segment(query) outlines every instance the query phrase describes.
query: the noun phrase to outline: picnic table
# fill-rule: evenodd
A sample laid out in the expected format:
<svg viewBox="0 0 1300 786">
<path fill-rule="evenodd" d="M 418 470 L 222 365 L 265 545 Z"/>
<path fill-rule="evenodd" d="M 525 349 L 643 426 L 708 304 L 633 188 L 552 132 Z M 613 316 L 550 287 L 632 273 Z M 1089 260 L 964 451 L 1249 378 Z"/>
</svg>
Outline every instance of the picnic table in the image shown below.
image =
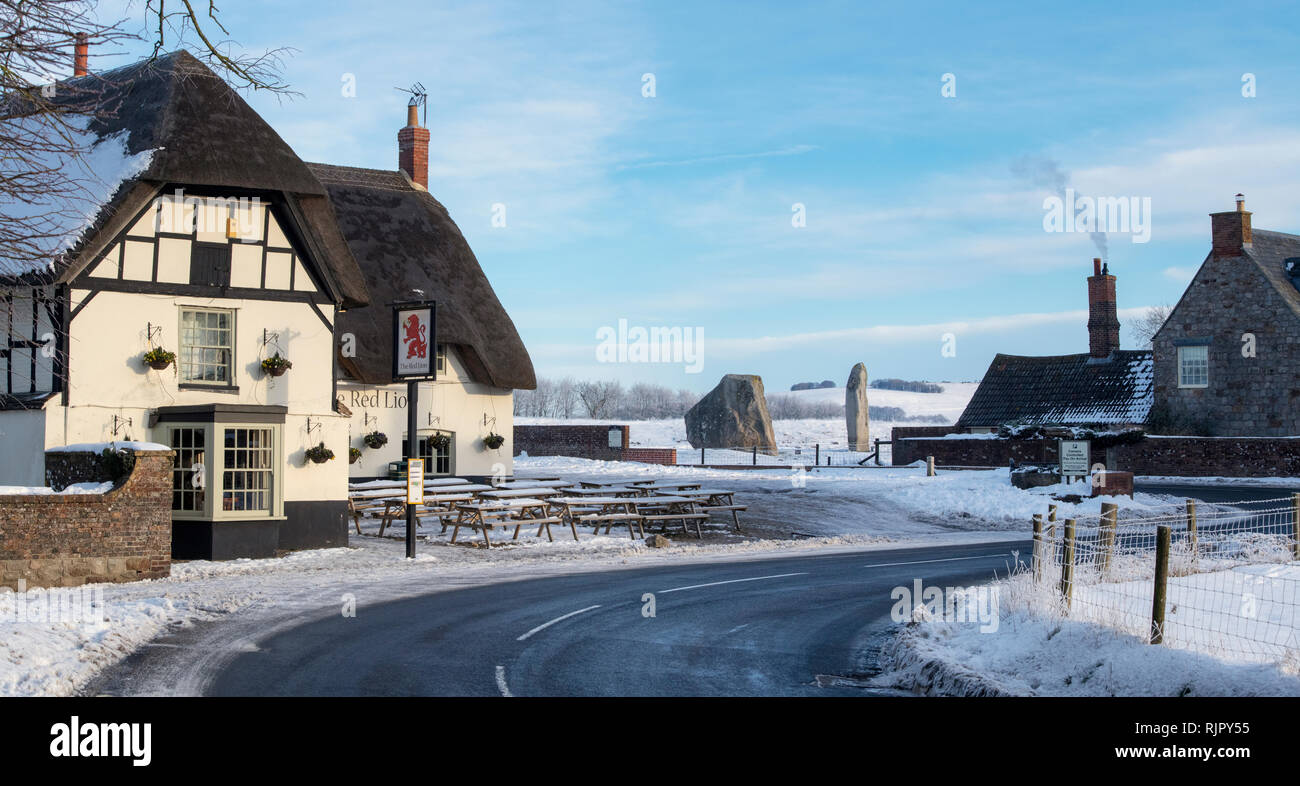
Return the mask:
<svg viewBox="0 0 1300 786">
<path fill-rule="evenodd" d="M 654 481 L 639 485 L 636 487 L 651 492 L 665 490 L 690 490 L 699 489 L 702 485 L 702 481 L 686 481 L 682 482 L 672 481 Z"/>
<path fill-rule="evenodd" d="M 478 494 L 480 499 L 495 500 L 503 500 L 532 497 L 548 497 L 557 496 L 566 492 L 546 487 L 526 487 L 524 488 L 495 488 L 489 491 L 483 491 Z"/>
<path fill-rule="evenodd" d="M 594 525 L 594 534 L 599 534 L 600 527 L 604 525 L 608 535 L 614 523 L 626 523 L 630 538 L 635 540 L 636 536 L 633 530 L 634 523 L 643 538 L 642 516 L 635 508 L 637 499 L 633 497 L 586 495 L 556 497 L 549 501 L 552 506 L 560 509 L 562 518 L 573 527 L 578 523 Z"/>
<path fill-rule="evenodd" d="M 364 491 L 378 489 L 406 488 L 406 481 L 376 480 L 349 484 L 349 492 Z M 427 478 L 424 482 L 424 488 L 441 486 L 468 484 L 467 480 L 454 477 L 439 478 Z"/>
<path fill-rule="evenodd" d="M 431 517 L 443 520 L 454 513 L 454 505 L 463 502 L 472 502 L 475 496 L 471 493 L 446 493 L 434 495 L 426 495 L 423 503 L 415 505 L 418 528 L 418 520 L 422 517 Z M 384 509 L 381 515 L 381 523 L 378 536 L 382 537 L 385 531 L 406 505 L 404 497 L 392 500 L 386 500 Z"/>
<path fill-rule="evenodd" d="M 611 497 L 623 497 L 640 496 L 639 489 L 617 486 L 613 487 L 596 487 L 572 488 L 565 490 L 565 494 L 573 496 L 577 496 L 598 497 L 602 496 Z"/>
<path fill-rule="evenodd" d="M 730 513 L 733 519 L 733 523 L 736 531 L 741 531 L 738 519 L 738 512 L 747 510 L 747 505 L 739 505 L 734 502 L 734 491 L 710 488 L 698 488 L 691 490 L 685 490 L 678 492 L 678 496 L 689 497 L 696 500 L 699 505 L 700 510 L 706 513 Z"/>
<path fill-rule="evenodd" d="M 569 488 L 577 484 L 567 481 L 513 480 L 508 480 L 499 484 L 495 484 L 495 488 L 504 489 L 547 488 Z"/>
<path fill-rule="evenodd" d="M 689 533 L 688 523 L 694 523 L 698 538 L 702 538 L 701 522 L 708 517 L 708 513 L 701 512 L 696 509 L 698 501 L 691 497 L 666 495 L 654 495 L 632 499 L 634 509 L 642 516 L 642 520 L 648 524 L 656 521 L 661 522 L 666 533 L 669 521 L 678 521 L 682 524 L 684 533 Z"/>
<path fill-rule="evenodd" d="M 366 514 L 373 514 L 381 518 L 380 537 L 391 523 L 395 515 L 407 504 L 403 485 L 400 490 L 391 488 L 350 493 L 348 501 L 357 534 L 361 534 L 360 518 Z M 446 495 L 456 495 L 470 500 L 475 493 L 489 491 L 492 487 L 479 484 L 462 483 L 455 485 L 444 485 L 426 489 L 424 506 L 417 506 L 417 514 L 421 507 L 428 506 L 425 512 L 444 513 L 449 511 L 439 509 L 439 505 L 447 502 Z"/>
<path fill-rule="evenodd" d="M 489 532 L 493 527 L 514 527 L 513 540 L 517 540 L 521 526 L 538 524 L 538 538 L 544 529 L 549 540 L 553 542 L 550 524 L 555 523 L 565 523 L 562 517 L 550 515 L 548 502 L 542 498 L 516 498 L 516 499 L 464 503 L 456 505 L 457 517 L 450 525 L 454 527 L 451 542 L 455 544 L 460 527 L 467 527 L 481 531 L 487 548 L 492 548 Z M 578 538 L 575 525 L 569 521 L 576 542 Z M 444 533 L 448 524 L 444 519 L 443 528 Z"/>
</svg>

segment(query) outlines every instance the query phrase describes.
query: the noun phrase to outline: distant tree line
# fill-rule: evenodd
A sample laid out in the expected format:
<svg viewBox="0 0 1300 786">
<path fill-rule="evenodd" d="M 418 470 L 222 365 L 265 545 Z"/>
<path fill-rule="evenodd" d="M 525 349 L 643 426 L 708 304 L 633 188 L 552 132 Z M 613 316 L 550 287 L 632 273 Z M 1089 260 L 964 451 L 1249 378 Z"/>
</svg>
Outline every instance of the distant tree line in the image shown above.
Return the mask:
<svg viewBox="0 0 1300 786">
<path fill-rule="evenodd" d="M 941 393 L 944 389 L 939 385 L 927 382 L 905 380 L 894 378 L 885 378 L 871 381 L 869 387 L 877 389 L 924 393 Z"/>
<path fill-rule="evenodd" d="M 569 419 L 577 418 L 631 420 L 680 419 L 702 396 L 690 390 L 673 390 L 665 386 L 640 382 L 625 388 L 616 380 L 576 380 L 567 377 L 562 379 L 538 378 L 536 390 L 515 390 L 514 395 L 514 414 L 518 417 Z M 809 402 L 788 394 L 775 394 L 767 397 L 768 410 L 772 420 L 843 418 L 843 402 Z M 942 416 L 909 416 L 900 407 L 868 406 L 869 418 L 882 421 L 947 423 Z"/>
<path fill-rule="evenodd" d="M 514 394 L 514 415 L 522 417 L 539 417 L 565 419 L 578 418 L 644 420 L 682 417 L 700 398 L 700 394 L 687 390 L 673 390 L 665 386 L 648 383 L 636 383 L 627 388 L 615 380 L 576 380 L 567 377 L 560 379 L 538 378 L 536 390 L 516 390 Z"/>
<path fill-rule="evenodd" d="M 835 388 L 836 384 L 831 380 L 825 380 L 820 383 L 808 382 L 797 383 L 791 386 L 790 391 L 794 391 Z"/>
</svg>

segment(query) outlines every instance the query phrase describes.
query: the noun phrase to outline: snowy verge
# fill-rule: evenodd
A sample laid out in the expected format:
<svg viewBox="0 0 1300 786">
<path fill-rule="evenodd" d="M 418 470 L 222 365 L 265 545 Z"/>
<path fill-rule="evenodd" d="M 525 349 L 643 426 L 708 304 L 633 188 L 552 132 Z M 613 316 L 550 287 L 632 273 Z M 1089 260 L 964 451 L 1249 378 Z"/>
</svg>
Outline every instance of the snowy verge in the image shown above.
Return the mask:
<svg viewBox="0 0 1300 786">
<path fill-rule="evenodd" d="M 1002 600 L 999 624 L 994 632 L 982 632 L 980 623 L 950 622 L 920 613 L 881 648 L 879 664 L 883 672 L 872 680 L 876 685 L 931 695 L 988 696 L 1300 696 L 1300 678 L 1294 661 L 1255 663 L 1227 660 L 1188 650 L 1149 645 L 1144 638 L 1103 625 L 1067 619 L 1031 599 L 1035 594 L 1024 585 L 1031 580 L 1022 574 L 998 583 Z"/>
</svg>

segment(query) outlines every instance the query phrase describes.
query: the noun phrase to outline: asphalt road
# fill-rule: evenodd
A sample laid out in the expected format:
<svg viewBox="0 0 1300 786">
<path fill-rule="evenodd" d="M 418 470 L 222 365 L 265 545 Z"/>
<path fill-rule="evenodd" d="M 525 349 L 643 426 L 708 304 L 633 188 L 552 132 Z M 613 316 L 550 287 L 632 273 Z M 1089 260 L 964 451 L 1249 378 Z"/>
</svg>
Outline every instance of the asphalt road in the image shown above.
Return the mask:
<svg viewBox="0 0 1300 786">
<path fill-rule="evenodd" d="M 1247 509 L 1261 507 L 1251 503 L 1263 500 L 1274 500 L 1288 497 L 1300 488 L 1229 486 L 1221 485 L 1206 485 L 1202 486 L 1164 483 L 1135 483 L 1135 491 L 1154 494 L 1162 494 L 1216 503 L 1243 503 L 1238 506 Z"/>
<path fill-rule="evenodd" d="M 224 662 L 201 682 L 205 695 L 402 696 L 709 696 L 862 695 L 861 680 L 874 673 L 875 650 L 893 628 L 891 590 L 921 579 L 925 586 L 966 587 L 1006 574 L 1015 552 L 1027 563 L 1032 544 L 1022 540 L 1004 543 L 854 552 L 737 562 L 699 563 L 562 576 L 437 593 L 357 609 L 356 618 L 331 617 L 272 634 Z M 159 691 L 158 679 L 198 655 L 181 642 L 145 649 L 97 684 L 94 691 L 118 695 Z M 648 593 L 654 595 L 654 616 L 646 616 Z"/>
</svg>

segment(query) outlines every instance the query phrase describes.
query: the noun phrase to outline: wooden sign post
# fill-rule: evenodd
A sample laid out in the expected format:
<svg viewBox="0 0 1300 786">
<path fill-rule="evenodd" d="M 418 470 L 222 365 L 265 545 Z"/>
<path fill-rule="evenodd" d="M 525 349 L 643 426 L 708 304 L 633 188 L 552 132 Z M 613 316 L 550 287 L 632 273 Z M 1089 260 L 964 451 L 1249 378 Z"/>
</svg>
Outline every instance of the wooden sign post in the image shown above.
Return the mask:
<svg viewBox="0 0 1300 786">
<path fill-rule="evenodd" d="M 393 341 L 392 370 L 394 382 L 407 382 L 407 472 L 406 557 L 414 559 L 416 552 L 416 530 L 417 522 L 416 505 L 423 502 L 424 464 L 419 452 L 417 405 L 419 381 L 436 380 L 436 304 L 431 301 L 393 303 Z"/>
</svg>

